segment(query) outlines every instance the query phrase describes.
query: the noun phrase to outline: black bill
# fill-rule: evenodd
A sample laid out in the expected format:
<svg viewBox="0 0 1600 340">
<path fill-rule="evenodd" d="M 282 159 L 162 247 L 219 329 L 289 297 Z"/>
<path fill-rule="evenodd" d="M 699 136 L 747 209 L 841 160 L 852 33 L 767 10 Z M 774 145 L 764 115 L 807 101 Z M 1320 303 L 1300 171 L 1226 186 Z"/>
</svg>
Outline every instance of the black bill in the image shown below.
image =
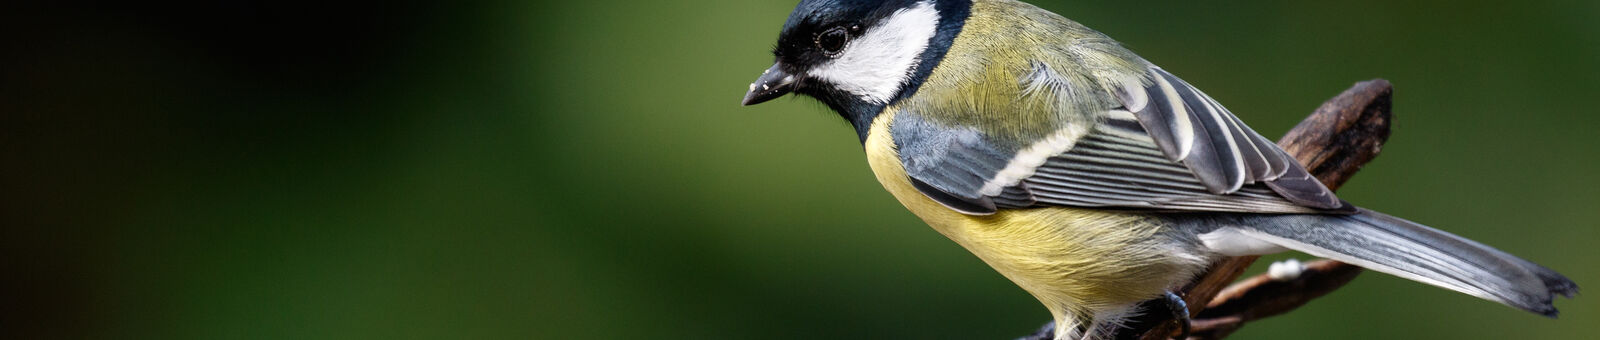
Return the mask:
<svg viewBox="0 0 1600 340">
<path fill-rule="evenodd" d="M 775 64 L 765 71 L 755 82 L 751 84 L 749 90 L 742 101 L 742 105 L 753 105 L 765 102 L 782 96 L 791 92 L 796 81 L 796 77 L 782 70 L 782 64 Z"/>
</svg>

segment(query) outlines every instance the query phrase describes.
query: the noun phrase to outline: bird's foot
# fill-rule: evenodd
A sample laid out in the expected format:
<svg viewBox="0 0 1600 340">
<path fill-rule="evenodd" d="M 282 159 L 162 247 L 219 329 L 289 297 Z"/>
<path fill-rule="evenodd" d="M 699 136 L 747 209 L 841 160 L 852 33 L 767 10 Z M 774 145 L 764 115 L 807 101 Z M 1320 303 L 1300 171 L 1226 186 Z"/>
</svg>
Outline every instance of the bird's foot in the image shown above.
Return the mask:
<svg viewBox="0 0 1600 340">
<path fill-rule="evenodd" d="M 1190 312 L 1184 299 L 1180 296 L 1168 290 L 1165 294 L 1166 304 L 1173 317 L 1173 321 L 1177 322 L 1180 328 L 1180 332 L 1176 339 L 1187 339 L 1191 331 L 1191 321 Z"/>
</svg>

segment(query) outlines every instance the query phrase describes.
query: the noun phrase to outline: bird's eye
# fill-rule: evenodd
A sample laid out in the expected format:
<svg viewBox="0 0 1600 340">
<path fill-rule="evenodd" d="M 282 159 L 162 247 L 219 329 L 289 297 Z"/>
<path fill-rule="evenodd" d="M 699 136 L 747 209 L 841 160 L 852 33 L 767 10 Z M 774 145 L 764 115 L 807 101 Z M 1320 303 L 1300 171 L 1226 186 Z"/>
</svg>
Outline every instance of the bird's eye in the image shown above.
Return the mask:
<svg viewBox="0 0 1600 340">
<path fill-rule="evenodd" d="M 849 39 L 849 35 L 845 27 L 835 27 L 821 33 L 816 36 L 815 41 L 817 47 L 821 49 L 825 55 L 832 57 L 838 56 L 842 51 Z"/>
</svg>

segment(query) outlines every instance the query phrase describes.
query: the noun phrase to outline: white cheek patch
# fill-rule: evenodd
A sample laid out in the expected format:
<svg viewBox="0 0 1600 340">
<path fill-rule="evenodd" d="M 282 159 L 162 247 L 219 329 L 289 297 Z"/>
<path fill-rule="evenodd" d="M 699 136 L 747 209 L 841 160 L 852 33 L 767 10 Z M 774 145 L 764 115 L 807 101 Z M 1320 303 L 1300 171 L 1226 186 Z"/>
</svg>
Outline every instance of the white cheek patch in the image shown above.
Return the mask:
<svg viewBox="0 0 1600 340">
<path fill-rule="evenodd" d="M 923 1 L 909 8 L 897 11 L 880 23 L 849 43 L 839 57 L 808 72 L 810 76 L 827 81 L 839 89 L 856 95 L 870 102 L 885 105 L 900 89 L 920 61 L 920 56 L 936 33 L 939 17 L 931 2 Z"/>
</svg>

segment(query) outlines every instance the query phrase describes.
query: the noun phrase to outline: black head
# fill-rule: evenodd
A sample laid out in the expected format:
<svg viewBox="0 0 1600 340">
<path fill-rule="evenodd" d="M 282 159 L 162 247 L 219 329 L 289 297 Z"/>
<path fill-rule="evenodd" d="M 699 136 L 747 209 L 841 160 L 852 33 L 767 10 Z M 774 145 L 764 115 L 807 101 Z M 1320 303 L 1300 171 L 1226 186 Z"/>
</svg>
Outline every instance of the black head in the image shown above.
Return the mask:
<svg viewBox="0 0 1600 340">
<path fill-rule="evenodd" d="M 744 105 L 753 105 L 791 93 L 807 95 L 825 103 L 854 125 L 863 140 L 873 118 L 886 106 L 913 93 L 944 55 L 967 17 L 970 6 L 970 0 L 805 0 L 798 5 L 787 21 L 773 51 L 777 61 L 751 87 L 744 100 Z"/>
</svg>

